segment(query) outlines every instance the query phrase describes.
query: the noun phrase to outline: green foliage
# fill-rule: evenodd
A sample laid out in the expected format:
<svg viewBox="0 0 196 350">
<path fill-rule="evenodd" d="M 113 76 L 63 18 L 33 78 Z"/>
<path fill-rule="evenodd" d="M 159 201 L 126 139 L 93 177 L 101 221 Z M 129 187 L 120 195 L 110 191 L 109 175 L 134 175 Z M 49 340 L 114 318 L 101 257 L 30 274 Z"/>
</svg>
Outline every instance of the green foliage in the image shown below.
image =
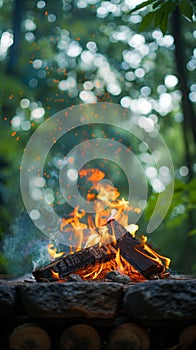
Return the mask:
<svg viewBox="0 0 196 350">
<path fill-rule="evenodd" d="M 185 0 L 181 0 L 179 3 L 179 7 L 182 14 L 183 15 L 188 19 L 191 21 L 192 21 L 193 15 L 193 8 L 191 3 L 190 2 L 190 1 Z"/>
<path fill-rule="evenodd" d="M 179 7 L 181 14 L 191 21 L 193 20 L 193 13 L 194 13 L 193 9 L 192 2 L 188 0 L 180 0 L 176 1 L 172 0 L 148 0 L 135 7 L 131 12 L 137 11 L 144 8 L 149 5 L 153 6 L 152 7 L 150 11 L 145 15 L 144 13 L 142 21 L 140 25 L 140 31 L 143 31 L 147 29 L 150 25 L 155 28 L 155 27 L 159 27 L 164 35 L 165 34 L 166 34 L 168 26 L 168 22 L 170 14 L 174 11 L 177 6 L 179 6 Z"/>
<path fill-rule="evenodd" d="M 177 179 L 175 181 L 174 192 L 171 205 L 166 217 L 165 221 L 166 227 L 174 229 L 183 225 L 184 221 L 186 221 L 190 212 L 193 214 L 196 209 L 196 177 L 189 182 L 185 183 Z M 148 200 L 148 205 L 145 211 L 145 215 L 147 220 L 149 220 L 155 207 L 158 195 L 157 193 L 152 193 Z M 196 233 L 195 229 L 194 229 L 186 233 L 191 236 Z"/>
<path fill-rule="evenodd" d="M 34 226 L 30 231 L 26 218 L 20 223 L 16 222 L 24 208 L 20 195 L 19 176 L 19 169 L 24 148 L 35 129 L 46 119 L 62 109 L 81 103 L 88 103 L 88 99 L 82 99 L 82 94 L 93 96 L 94 101 L 101 102 L 106 101 L 128 106 L 132 115 L 136 118 L 149 118 L 161 133 L 168 146 L 179 178 L 183 180 L 184 176 L 179 176 L 179 168 L 187 164 L 183 135 L 186 131 L 190 136 L 190 130 L 184 128 L 182 111 L 180 86 L 175 64 L 173 39 L 171 35 L 163 36 L 159 29 L 165 34 L 171 20 L 171 15 L 177 5 L 182 15 L 189 21 L 182 18 L 182 32 L 184 39 L 182 50 L 186 60 L 185 64 L 187 84 L 190 88 L 190 96 L 195 92 L 195 79 L 193 70 L 194 58 L 192 54 L 194 47 L 194 25 L 191 21 L 194 7 L 194 1 L 151 0 L 143 2 L 132 10 L 122 1 L 94 1 L 92 7 L 88 1 L 50 1 L 42 8 L 37 7 L 45 2 L 23 1 L 22 15 L 16 33 L 13 22 L 14 1 L 5 0 L 0 2 L 1 35 L 7 33 L 6 44 L 10 39 L 7 34 L 16 34 L 15 52 L 12 44 L 3 55 L 0 50 L 1 65 L 0 70 L 1 75 L 0 104 L 1 111 L 0 130 L 1 147 L 0 152 L 1 173 L 0 182 L 0 234 L 1 238 L 18 234 L 17 248 L 11 249 L 9 257 L 14 265 L 15 253 L 17 249 L 21 265 L 27 258 L 28 266 L 32 266 L 28 251 L 33 249 Z M 183 245 L 189 232 L 190 237 L 195 238 L 195 218 L 191 228 L 188 222 L 190 213 L 192 214 L 195 207 L 195 182 L 186 183 L 176 180 L 174 198 L 167 219 L 167 230 L 172 234 L 165 236 L 165 225 L 161 228 L 157 247 L 169 249 L 178 263 L 179 271 L 183 264 Z M 49 170 L 51 176 L 49 186 L 53 187 L 53 180 L 59 176 L 51 156 Z M 158 194 L 154 193 L 150 196 L 146 213 L 148 219 L 151 214 Z M 139 157 L 148 158 L 144 164 L 146 170 L 150 165 L 147 151 L 141 148 L 138 152 Z M 38 108 L 43 108 L 45 114 L 40 118 L 34 118 L 31 113 Z M 173 245 L 172 237 L 180 227 L 179 241 Z M 71 146 L 76 141 L 72 135 L 67 137 L 66 142 Z M 168 77 L 170 81 L 177 79 L 173 85 L 165 84 Z M 122 193 L 126 191 L 125 181 L 122 180 Z M 65 156 L 66 150 L 62 144 L 61 156 Z M 135 150 L 133 139 L 127 141 Z M 25 257 L 19 253 L 27 247 Z M 86 7 L 78 8 L 81 3 L 87 3 Z M 0 259 L 0 264 L 5 265 L 5 259 Z M 139 108 L 147 104 L 148 110 Z M 29 248 L 30 237 L 32 232 L 31 248 Z M 150 190 L 152 184 L 149 180 Z M 88 138 L 88 134 L 82 136 Z M 139 34 L 140 29 L 144 32 Z"/>
<path fill-rule="evenodd" d="M 195 235 L 196 233 L 196 229 L 192 229 L 194 230 L 189 231 L 188 235 L 191 236 Z"/>
</svg>

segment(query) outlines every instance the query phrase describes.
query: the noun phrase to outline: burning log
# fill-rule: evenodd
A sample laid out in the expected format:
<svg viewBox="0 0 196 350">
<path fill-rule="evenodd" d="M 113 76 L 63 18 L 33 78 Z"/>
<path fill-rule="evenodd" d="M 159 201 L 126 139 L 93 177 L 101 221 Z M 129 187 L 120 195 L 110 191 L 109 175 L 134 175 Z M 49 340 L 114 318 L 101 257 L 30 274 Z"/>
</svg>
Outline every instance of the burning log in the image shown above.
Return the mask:
<svg viewBox="0 0 196 350">
<path fill-rule="evenodd" d="M 117 250 L 120 249 L 120 255 L 142 274 L 146 278 L 150 278 L 152 274 L 160 273 L 165 269 L 160 259 L 158 258 L 156 253 L 145 244 L 133 237 L 131 233 L 125 230 L 125 228 L 116 221 L 112 219 L 106 225 L 109 235 L 116 236 L 116 241 L 112 243 L 106 244 L 101 246 L 97 244 L 74 253 L 67 256 L 63 256 L 44 267 L 34 270 L 33 274 L 36 280 L 40 282 L 44 280 L 55 281 L 60 278 L 61 279 L 66 278 L 68 275 L 85 268 L 91 266 L 109 261 L 115 258 Z"/>
<path fill-rule="evenodd" d="M 94 328 L 88 325 L 80 324 L 78 324 L 73 326 L 66 329 L 65 330 L 62 335 L 60 341 L 60 350 L 76 350 L 80 349 L 89 350 L 97 350 L 101 349 L 101 341 L 100 337 L 97 332 Z"/>
<path fill-rule="evenodd" d="M 114 258 L 115 258 L 116 254 L 115 250 L 109 245 L 103 246 L 99 246 L 98 244 L 74 253 L 67 256 L 62 256 L 46 266 L 42 268 L 34 270 L 33 274 L 36 280 L 39 282 L 43 281 L 44 278 L 50 281 L 56 281 L 57 279 L 54 273 L 58 273 L 59 277 L 63 278 L 76 271 L 86 267 L 96 265 L 96 264 L 106 262 Z M 118 231 L 118 235 L 125 235 L 126 231 L 124 227 L 115 222 L 115 225 L 119 225 Z M 111 226 L 111 222 L 108 222 L 107 227 L 110 234 L 112 234 L 113 229 Z"/>
<path fill-rule="evenodd" d="M 114 249 L 108 250 L 108 248 L 104 246 L 100 247 L 97 245 L 93 246 L 63 257 L 58 259 L 46 266 L 42 268 L 34 270 L 33 274 L 35 278 L 38 282 L 42 282 L 44 278 L 50 281 L 57 281 L 58 278 L 56 274 L 62 279 L 76 271 L 86 267 L 90 265 L 94 265 L 100 263 L 106 262 L 115 257 L 115 253 Z"/>
<path fill-rule="evenodd" d="M 120 253 L 123 258 L 130 263 L 133 267 L 137 269 L 137 271 L 141 272 L 144 277 L 148 279 L 153 275 L 157 273 L 161 273 L 163 271 L 164 267 L 159 259 L 157 259 L 157 254 L 150 248 L 145 244 L 139 241 L 128 232 L 126 231 L 125 235 L 117 240 L 115 247 L 119 249 L 120 249 Z"/>
<path fill-rule="evenodd" d="M 135 350 L 141 349 L 144 350 L 148 350 L 150 346 L 150 342 L 149 337 L 146 331 L 142 328 L 135 324 L 129 323 L 125 323 L 113 329 L 110 336 L 109 341 L 109 349 L 112 350 L 130 349 Z"/>
<path fill-rule="evenodd" d="M 38 350 L 50 350 L 51 346 L 51 341 L 49 336 L 45 330 L 38 326 L 33 324 L 27 324 L 29 323 L 18 326 L 14 329 L 10 337 L 9 341 L 9 345 L 10 349 L 15 350 L 22 349 L 29 350 L 33 349 Z"/>
</svg>

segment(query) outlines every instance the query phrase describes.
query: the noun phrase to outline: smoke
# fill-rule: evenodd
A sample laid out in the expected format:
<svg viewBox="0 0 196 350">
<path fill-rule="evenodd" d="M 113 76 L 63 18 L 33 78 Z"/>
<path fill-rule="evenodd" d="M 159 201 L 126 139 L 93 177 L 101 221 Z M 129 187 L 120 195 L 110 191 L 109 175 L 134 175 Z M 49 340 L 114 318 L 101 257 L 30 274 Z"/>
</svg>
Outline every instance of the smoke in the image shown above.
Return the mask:
<svg viewBox="0 0 196 350">
<path fill-rule="evenodd" d="M 6 261 L 7 272 L 9 276 L 17 277 L 29 273 L 31 273 L 34 268 L 42 266 L 49 262 L 49 258 L 47 248 L 49 241 L 48 237 L 45 236 L 37 229 L 27 213 L 23 213 L 20 217 L 16 219 L 14 223 L 10 229 L 11 233 L 6 235 L 6 237 L 3 243 L 3 253 L 5 257 Z"/>
</svg>

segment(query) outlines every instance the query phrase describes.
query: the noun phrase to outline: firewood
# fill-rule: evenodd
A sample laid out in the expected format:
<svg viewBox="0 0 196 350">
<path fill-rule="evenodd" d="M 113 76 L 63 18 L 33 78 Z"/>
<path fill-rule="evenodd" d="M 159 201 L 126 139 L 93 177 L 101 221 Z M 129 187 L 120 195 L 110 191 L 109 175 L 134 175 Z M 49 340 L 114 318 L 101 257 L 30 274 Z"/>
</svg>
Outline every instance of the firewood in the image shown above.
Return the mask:
<svg viewBox="0 0 196 350">
<path fill-rule="evenodd" d="M 180 349 L 183 350 L 192 350 L 196 349 L 196 325 L 192 325 L 183 330 L 179 338 Z"/>
<path fill-rule="evenodd" d="M 57 281 L 52 271 L 59 274 L 59 277 L 63 279 L 68 275 L 84 268 L 108 261 L 115 258 L 116 254 L 116 250 L 120 249 L 120 253 L 124 259 L 128 261 L 131 265 L 137 269 L 137 271 L 142 273 L 145 278 L 150 278 L 151 274 L 160 273 L 163 271 L 163 265 L 152 259 L 152 255 L 147 251 L 142 243 L 126 231 L 124 227 L 114 220 L 110 220 L 106 225 L 109 233 L 112 236 L 116 235 L 116 242 L 115 242 L 100 246 L 98 244 L 81 250 L 70 255 L 61 257 L 44 267 L 36 269 L 32 272 L 36 280 L 40 283 L 44 279 L 51 281 Z"/>
<path fill-rule="evenodd" d="M 67 256 L 63 256 L 57 259 L 51 263 L 41 268 L 36 269 L 32 272 L 37 282 L 41 282 L 45 279 L 52 281 L 56 281 L 55 276 L 51 272 L 51 270 L 59 274 L 59 278 L 63 278 L 75 272 L 76 271 L 86 267 L 100 263 L 106 262 L 114 258 L 116 254 L 115 250 L 113 249 L 111 245 L 99 246 L 101 245 L 97 244 L 90 247 L 86 248 L 74 253 Z M 124 235 L 126 231 L 123 226 L 119 225 L 115 220 L 115 222 L 111 221 L 107 225 L 108 230 L 111 235 L 113 234 L 113 229 L 119 236 Z M 112 222 L 113 227 L 110 226 Z M 115 229 L 117 225 L 118 229 Z"/>
<path fill-rule="evenodd" d="M 149 337 L 146 331 L 142 328 L 135 324 L 129 323 L 125 323 L 113 329 L 113 330 L 110 334 L 108 346 L 109 344 L 109 350 L 118 350 L 127 349 L 136 350 L 140 349 L 144 350 L 148 350 L 150 346 L 150 342 Z"/>
<path fill-rule="evenodd" d="M 90 265 L 94 265 L 98 263 L 106 262 L 115 257 L 115 253 L 114 249 L 108 250 L 106 246 L 99 247 L 99 244 L 94 246 L 90 247 L 61 258 L 59 258 L 43 268 L 37 269 L 32 272 L 35 278 L 38 282 L 42 282 L 44 278 L 50 281 L 57 281 L 57 279 L 51 271 L 58 273 L 60 278 L 64 278 L 68 275 L 76 271 L 86 267 Z"/>
<path fill-rule="evenodd" d="M 50 350 L 51 346 L 51 341 L 49 336 L 46 331 L 37 325 L 28 323 L 26 323 L 15 328 L 12 333 L 9 340 L 9 345 L 10 349 L 15 350 L 22 350 L 20 349 L 30 350 L 34 349 L 35 350 Z"/>
<path fill-rule="evenodd" d="M 142 274 L 144 277 L 148 279 L 153 275 L 157 273 L 161 273 L 163 271 L 164 267 L 163 265 L 151 259 L 155 258 L 145 249 L 145 245 L 142 243 L 128 232 L 126 232 L 125 235 L 117 240 L 115 245 L 116 249 L 120 249 L 120 255 Z"/>
<path fill-rule="evenodd" d="M 60 350 L 97 350 L 101 349 L 101 341 L 100 337 L 97 332 L 94 328 L 88 325 L 81 324 L 77 324 L 66 329 L 65 330 L 61 336 L 60 343 Z"/>
</svg>

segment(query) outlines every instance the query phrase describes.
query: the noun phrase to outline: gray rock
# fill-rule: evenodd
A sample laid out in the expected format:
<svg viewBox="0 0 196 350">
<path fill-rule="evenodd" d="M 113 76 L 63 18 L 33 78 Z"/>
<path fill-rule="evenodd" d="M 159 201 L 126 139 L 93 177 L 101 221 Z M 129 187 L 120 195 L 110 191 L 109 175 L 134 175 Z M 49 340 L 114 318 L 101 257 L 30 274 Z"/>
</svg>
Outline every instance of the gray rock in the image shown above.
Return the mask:
<svg viewBox="0 0 196 350">
<path fill-rule="evenodd" d="M 116 282 L 126 284 L 130 282 L 131 282 L 131 280 L 129 276 L 124 274 L 120 274 L 117 270 L 112 270 L 114 271 L 111 271 L 106 274 L 106 278 L 114 282 Z"/>
<path fill-rule="evenodd" d="M 70 274 L 68 277 L 68 281 L 71 282 L 80 282 L 84 280 L 79 276 L 80 275 L 75 274 Z"/>
<path fill-rule="evenodd" d="M 62 318 L 75 317 L 98 318 L 114 318 L 121 305 L 123 296 L 123 286 L 117 283 L 113 283 L 81 282 L 82 283 L 69 282 L 61 283 L 40 283 L 28 285 L 20 285 L 16 287 L 18 295 L 21 300 L 24 309 L 27 314 L 34 317 L 57 317 Z"/>
<path fill-rule="evenodd" d="M 196 319 L 196 280 L 158 280 L 141 283 L 128 287 L 124 296 L 124 308 L 129 317 L 133 317 L 137 319 L 159 320 L 170 319 Z"/>
<path fill-rule="evenodd" d="M 3 282 L 5 283 L 0 283 L 0 316 L 7 316 L 11 313 L 15 313 L 15 312 L 16 306 L 15 308 L 16 301 L 16 297 L 15 286 L 11 284 L 8 282 Z"/>
</svg>

